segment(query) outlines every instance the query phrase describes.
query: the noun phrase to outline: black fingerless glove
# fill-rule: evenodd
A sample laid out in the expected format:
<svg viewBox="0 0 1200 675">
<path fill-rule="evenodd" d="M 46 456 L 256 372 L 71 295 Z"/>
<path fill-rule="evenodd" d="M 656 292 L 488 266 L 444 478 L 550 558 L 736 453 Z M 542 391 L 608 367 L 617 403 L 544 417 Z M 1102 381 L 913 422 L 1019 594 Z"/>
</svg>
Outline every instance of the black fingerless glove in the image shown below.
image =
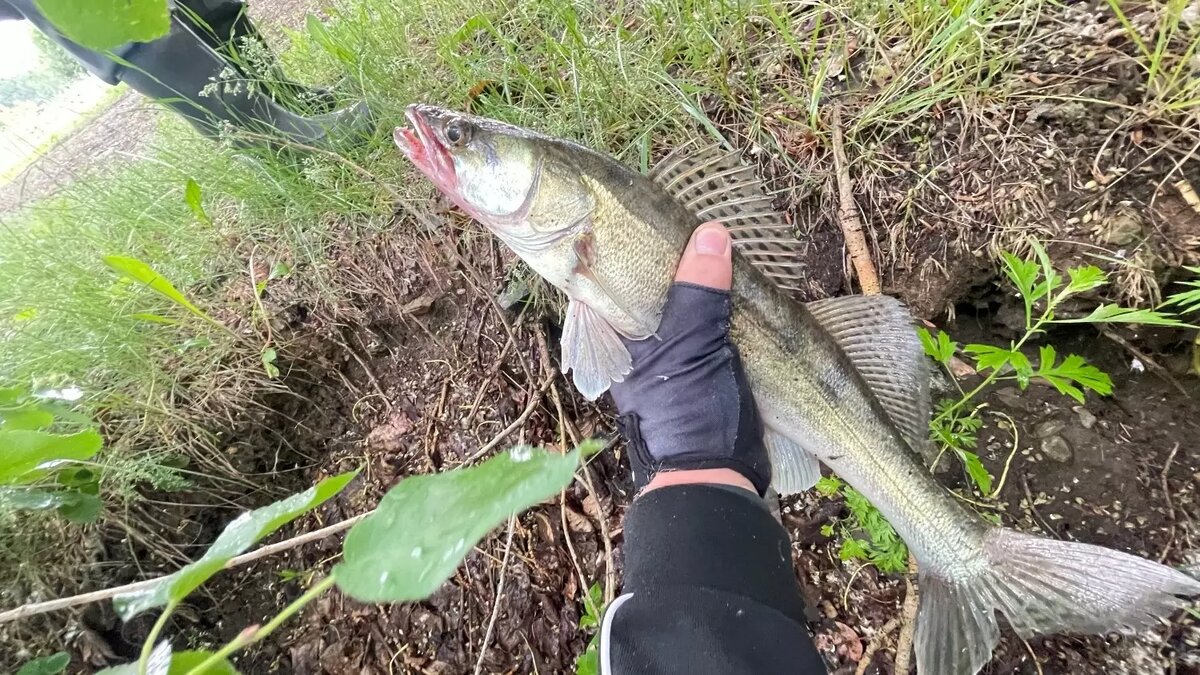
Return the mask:
<svg viewBox="0 0 1200 675">
<path fill-rule="evenodd" d="M 618 408 L 621 432 L 629 442 L 634 483 L 640 490 L 661 470 L 728 468 L 744 475 L 762 496 L 771 482 L 771 466 L 763 441 L 762 425 L 736 348 L 729 339 L 731 300 L 728 292 L 688 283 L 675 283 L 670 289 L 657 334 L 643 340 L 626 340 L 634 368 L 623 382 L 612 384 L 611 391 Z"/>
</svg>

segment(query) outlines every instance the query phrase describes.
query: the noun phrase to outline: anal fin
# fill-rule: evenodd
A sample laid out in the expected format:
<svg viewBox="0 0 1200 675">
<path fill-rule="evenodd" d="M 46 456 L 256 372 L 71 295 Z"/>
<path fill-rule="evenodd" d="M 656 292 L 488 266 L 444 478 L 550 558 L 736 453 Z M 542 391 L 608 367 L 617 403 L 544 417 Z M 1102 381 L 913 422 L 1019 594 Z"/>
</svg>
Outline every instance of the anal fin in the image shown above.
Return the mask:
<svg viewBox="0 0 1200 675">
<path fill-rule="evenodd" d="M 790 495 L 810 489 L 817 483 L 821 475 L 819 462 L 816 457 L 791 439 L 767 425 L 764 429 L 764 440 L 772 465 L 772 487 L 781 495 Z"/>
<path fill-rule="evenodd" d="M 589 306 L 577 300 L 569 300 L 561 341 L 563 372 L 573 372 L 573 380 L 578 390 L 589 400 L 595 400 L 607 390 L 612 382 L 621 382 L 630 371 L 632 366 L 631 356 L 615 329 Z"/>
</svg>

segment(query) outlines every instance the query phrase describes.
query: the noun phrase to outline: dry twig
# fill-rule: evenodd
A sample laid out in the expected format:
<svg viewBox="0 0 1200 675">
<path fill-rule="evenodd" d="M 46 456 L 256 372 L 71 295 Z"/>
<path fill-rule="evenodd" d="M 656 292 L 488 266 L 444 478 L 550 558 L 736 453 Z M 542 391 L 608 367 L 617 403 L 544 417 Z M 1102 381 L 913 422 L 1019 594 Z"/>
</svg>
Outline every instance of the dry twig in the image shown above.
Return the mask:
<svg viewBox="0 0 1200 675">
<path fill-rule="evenodd" d="M 905 577 L 906 593 L 902 609 L 900 628 L 895 659 L 894 675 L 908 675 L 919 602 L 919 592 L 915 580 L 917 569 L 917 563 L 910 551 L 908 562 L 908 570 Z"/>
<path fill-rule="evenodd" d="M 887 622 L 876 634 L 868 644 L 860 658 L 854 675 L 864 675 L 872 660 L 875 654 L 883 647 L 891 633 L 899 624 L 899 619 L 894 617 Z"/>
<path fill-rule="evenodd" d="M 833 149 L 839 199 L 839 207 L 838 218 L 862 293 L 868 295 L 880 293 L 880 284 L 875 266 L 863 232 L 863 228 L 854 197 L 844 145 L 840 107 L 834 105 L 831 129 Z"/>
<path fill-rule="evenodd" d="M 511 554 L 513 537 L 515 526 L 515 514 L 509 518 L 505 550 L 501 563 L 500 574 L 494 596 L 493 607 L 480 649 L 479 655 L 474 668 L 474 675 L 479 675 L 482 671 L 483 664 L 500 610 L 506 578 L 507 570 Z"/>
</svg>

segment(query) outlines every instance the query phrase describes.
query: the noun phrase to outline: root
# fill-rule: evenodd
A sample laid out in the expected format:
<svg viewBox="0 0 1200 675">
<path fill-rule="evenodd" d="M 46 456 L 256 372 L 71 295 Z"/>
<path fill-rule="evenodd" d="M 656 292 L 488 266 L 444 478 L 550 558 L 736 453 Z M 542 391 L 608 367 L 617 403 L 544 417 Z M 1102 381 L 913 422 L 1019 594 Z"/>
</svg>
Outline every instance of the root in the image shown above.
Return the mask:
<svg viewBox="0 0 1200 675">
<path fill-rule="evenodd" d="M 839 199 L 838 218 L 862 293 L 866 295 L 880 294 L 881 288 L 877 272 L 863 232 L 863 228 L 854 196 L 844 147 L 840 107 L 834 106 L 831 129 Z"/>
</svg>

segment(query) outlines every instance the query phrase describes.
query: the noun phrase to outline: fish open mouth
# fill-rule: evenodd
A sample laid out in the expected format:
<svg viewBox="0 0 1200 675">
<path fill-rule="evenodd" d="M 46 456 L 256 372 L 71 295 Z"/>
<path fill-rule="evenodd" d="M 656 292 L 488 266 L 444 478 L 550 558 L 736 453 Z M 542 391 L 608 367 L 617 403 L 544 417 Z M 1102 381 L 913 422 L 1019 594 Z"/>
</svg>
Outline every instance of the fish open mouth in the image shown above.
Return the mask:
<svg viewBox="0 0 1200 675">
<path fill-rule="evenodd" d="M 438 135 L 434 127 L 420 110 L 418 105 L 408 106 L 405 113 L 409 126 L 395 128 L 393 134 L 394 140 L 399 149 L 421 170 L 437 183 L 448 183 L 454 179 L 453 161 L 447 148 Z"/>
</svg>

